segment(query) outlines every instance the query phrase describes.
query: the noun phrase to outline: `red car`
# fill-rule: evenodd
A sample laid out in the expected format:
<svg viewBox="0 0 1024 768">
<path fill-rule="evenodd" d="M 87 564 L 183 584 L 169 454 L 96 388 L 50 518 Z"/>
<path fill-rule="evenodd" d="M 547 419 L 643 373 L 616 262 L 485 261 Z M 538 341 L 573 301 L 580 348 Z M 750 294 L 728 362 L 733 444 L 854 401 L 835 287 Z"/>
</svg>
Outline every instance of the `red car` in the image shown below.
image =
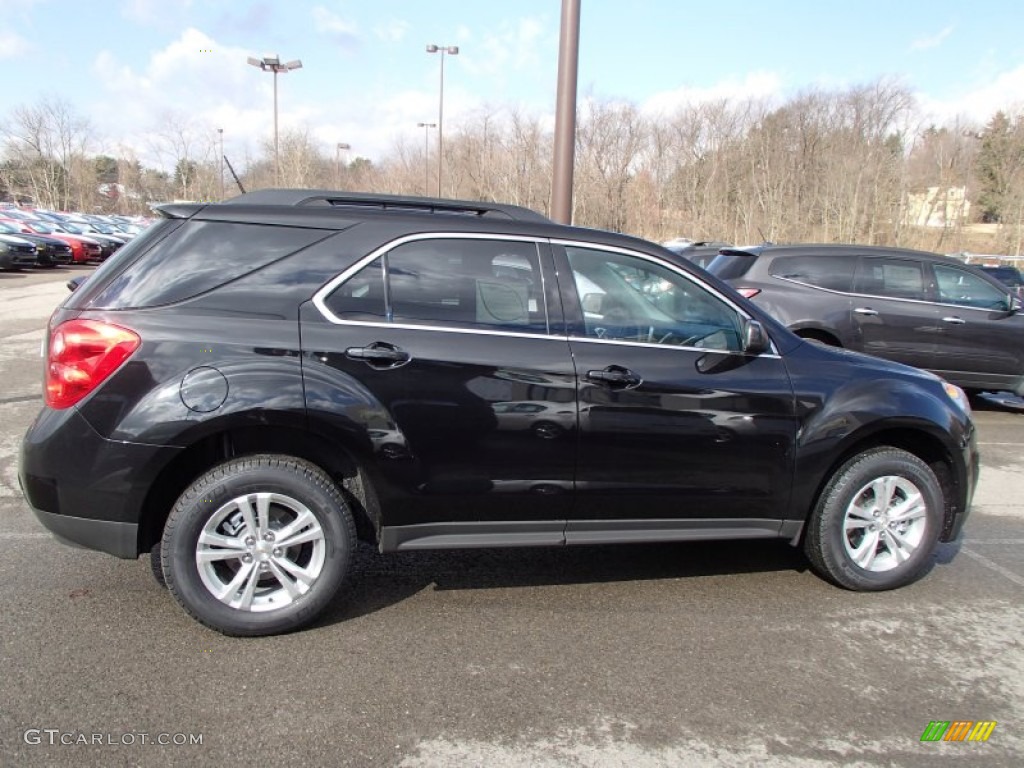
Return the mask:
<svg viewBox="0 0 1024 768">
<path fill-rule="evenodd" d="M 19 227 L 22 232 L 30 234 L 41 234 L 61 240 L 71 246 L 72 252 L 72 263 L 84 263 L 102 260 L 102 248 L 98 242 L 87 237 L 56 230 L 56 227 L 47 222 L 7 218 L 2 218 L 2 220 Z"/>
</svg>

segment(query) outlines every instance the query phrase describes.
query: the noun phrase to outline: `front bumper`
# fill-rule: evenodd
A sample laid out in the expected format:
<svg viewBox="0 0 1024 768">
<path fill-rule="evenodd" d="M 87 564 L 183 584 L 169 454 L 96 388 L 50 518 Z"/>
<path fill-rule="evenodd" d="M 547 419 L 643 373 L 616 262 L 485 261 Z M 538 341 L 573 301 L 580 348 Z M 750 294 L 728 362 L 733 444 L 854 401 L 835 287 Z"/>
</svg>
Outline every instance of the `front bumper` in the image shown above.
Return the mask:
<svg viewBox="0 0 1024 768">
<path fill-rule="evenodd" d="M 973 422 L 969 422 L 969 426 L 963 438 L 961 451 L 963 463 L 963 476 L 957 479 L 963 489 L 963 493 L 960 497 L 960 502 L 952 515 L 947 518 L 946 523 L 940 537 L 940 541 L 949 542 L 957 540 L 970 513 L 974 493 L 977 486 L 980 470 L 980 454 L 977 444 L 977 432 Z"/>
</svg>

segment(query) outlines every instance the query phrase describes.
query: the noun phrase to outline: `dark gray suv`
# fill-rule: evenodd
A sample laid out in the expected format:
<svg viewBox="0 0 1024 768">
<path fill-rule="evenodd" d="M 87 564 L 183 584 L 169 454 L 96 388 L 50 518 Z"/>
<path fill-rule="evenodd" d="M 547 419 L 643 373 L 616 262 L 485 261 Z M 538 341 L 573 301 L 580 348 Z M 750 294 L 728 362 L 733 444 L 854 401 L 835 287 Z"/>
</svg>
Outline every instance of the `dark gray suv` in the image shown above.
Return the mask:
<svg viewBox="0 0 1024 768">
<path fill-rule="evenodd" d="M 1001 391 L 1008 390 L 1024 397 L 1024 317 L 1020 314 L 1021 303 L 1012 290 L 980 270 L 949 257 L 915 250 L 871 246 L 798 244 L 724 248 L 707 269 L 730 284 L 800 336 L 829 345 L 843 347 L 928 370 L 966 389 Z"/>
</svg>

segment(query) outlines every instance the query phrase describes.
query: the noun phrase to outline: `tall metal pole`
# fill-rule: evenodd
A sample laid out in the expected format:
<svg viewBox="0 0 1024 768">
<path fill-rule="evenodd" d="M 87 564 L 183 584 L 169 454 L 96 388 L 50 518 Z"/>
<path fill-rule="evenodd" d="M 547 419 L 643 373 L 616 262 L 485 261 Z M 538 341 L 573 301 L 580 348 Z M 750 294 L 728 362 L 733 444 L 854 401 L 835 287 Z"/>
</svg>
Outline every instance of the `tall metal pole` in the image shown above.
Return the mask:
<svg viewBox="0 0 1024 768">
<path fill-rule="evenodd" d="M 276 68 L 273 71 L 274 119 L 274 135 L 275 157 L 275 186 L 280 187 L 281 183 L 279 145 L 278 120 L 278 92 L 277 88 L 278 72 Z"/>
<path fill-rule="evenodd" d="M 429 196 L 429 129 L 437 127 L 437 123 L 429 123 L 421 122 L 416 125 L 424 129 L 424 165 L 425 181 L 424 192 L 425 196 Z"/>
<path fill-rule="evenodd" d="M 274 78 L 273 88 L 274 104 L 274 144 L 275 166 L 275 184 L 280 187 L 280 164 L 278 118 L 278 88 L 277 77 L 279 73 L 292 71 L 302 67 L 302 63 L 299 59 L 282 64 L 279 55 L 266 56 L 261 59 L 248 56 L 247 63 L 264 71 L 272 71 Z"/>
<path fill-rule="evenodd" d="M 430 44 L 425 47 L 428 53 L 441 53 L 440 72 L 439 105 L 439 114 L 437 126 L 438 130 L 438 167 L 437 196 L 442 197 L 443 140 L 443 116 L 444 94 L 444 63 L 446 54 L 456 55 L 460 52 L 458 46 L 439 46 L 435 44 Z"/>
<path fill-rule="evenodd" d="M 570 224 L 572 219 L 572 196 L 576 123 L 576 109 L 580 12 L 580 0 L 562 0 L 562 5 L 557 88 L 551 212 L 552 219 L 559 223 Z"/>
<path fill-rule="evenodd" d="M 224 147 L 223 142 L 224 128 L 218 128 L 219 140 L 219 190 L 220 200 L 223 200 L 225 196 L 224 181 Z"/>
<path fill-rule="evenodd" d="M 441 55 L 440 64 L 440 73 L 438 133 L 438 167 L 437 190 L 437 196 L 442 198 L 442 178 L 443 156 L 443 115 L 444 93 L 444 76 L 445 50 L 443 47 L 440 51 Z"/>
</svg>

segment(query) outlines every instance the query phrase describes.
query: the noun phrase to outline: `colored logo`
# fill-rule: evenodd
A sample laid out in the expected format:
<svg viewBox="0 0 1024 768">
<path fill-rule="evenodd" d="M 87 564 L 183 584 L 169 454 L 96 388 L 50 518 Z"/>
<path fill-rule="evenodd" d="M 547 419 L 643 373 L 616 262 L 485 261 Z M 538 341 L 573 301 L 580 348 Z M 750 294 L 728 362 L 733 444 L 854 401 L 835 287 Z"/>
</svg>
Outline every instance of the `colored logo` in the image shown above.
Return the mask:
<svg viewBox="0 0 1024 768">
<path fill-rule="evenodd" d="M 997 723 L 993 721 L 931 721 L 925 729 L 921 736 L 920 741 L 934 742 L 939 741 L 988 741 Z"/>
</svg>

